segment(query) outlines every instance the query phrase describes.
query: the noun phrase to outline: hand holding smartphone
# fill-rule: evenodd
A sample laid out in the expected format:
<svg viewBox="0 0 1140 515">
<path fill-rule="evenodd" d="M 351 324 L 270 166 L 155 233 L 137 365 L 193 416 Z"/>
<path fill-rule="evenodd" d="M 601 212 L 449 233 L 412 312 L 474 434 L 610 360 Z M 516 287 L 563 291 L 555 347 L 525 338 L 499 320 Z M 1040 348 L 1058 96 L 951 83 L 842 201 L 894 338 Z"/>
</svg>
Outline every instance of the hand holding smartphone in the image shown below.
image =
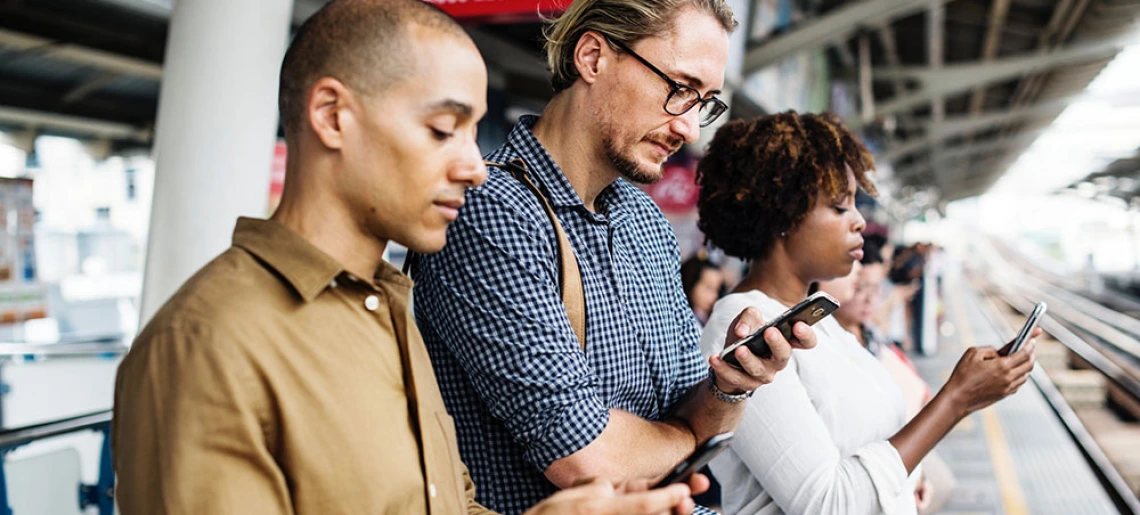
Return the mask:
<svg viewBox="0 0 1140 515">
<path fill-rule="evenodd" d="M 676 466 L 667 476 L 650 488 L 653 489 L 661 488 L 670 484 L 687 481 L 695 473 L 705 466 L 729 445 L 734 433 L 728 432 L 713 436 L 701 445 L 687 458 Z"/>
<path fill-rule="evenodd" d="M 1045 302 L 1039 302 L 1027 319 L 1025 323 L 1014 339 L 1012 343 L 1004 353 L 1001 353 L 1002 356 L 1008 356 L 1020 350 L 1029 339 L 1029 337 L 1037 326 L 1041 318 L 1047 310 L 1047 306 Z"/>
<path fill-rule="evenodd" d="M 772 356 L 771 349 L 764 339 L 763 334 L 769 327 L 776 327 L 788 341 L 793 340 L 792 328 L 796 322 L 803 322 L 810 326 L 827 317 L 840 307 L 839 302 L 829 295 L 823 292 L 818 292 L 808 297 L 765 325 L 760 329 L 728 346 L 721 352 L 720 358 L 739 369 L 740 365 L 733 352 L 740 346 L 745 345 L 753 354 L 762 359 L 767 359 Z"/>
</svg>

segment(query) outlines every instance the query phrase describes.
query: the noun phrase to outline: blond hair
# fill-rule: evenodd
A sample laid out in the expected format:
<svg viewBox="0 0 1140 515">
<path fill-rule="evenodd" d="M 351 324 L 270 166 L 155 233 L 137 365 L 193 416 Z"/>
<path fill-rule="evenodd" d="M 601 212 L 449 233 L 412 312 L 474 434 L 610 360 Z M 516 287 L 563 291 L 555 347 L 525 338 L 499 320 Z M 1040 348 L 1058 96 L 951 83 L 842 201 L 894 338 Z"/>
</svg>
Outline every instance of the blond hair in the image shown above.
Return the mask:
<svg viewBox="0 0 1140 515">
<path fill-rule="evenodd" d="M 668 33 L 672 30 L 674 21 L 682 8 L 691 7 L 713 16 L 727 32 L 732 32 L 738 25 L 731 9 L 724 0 L 576 0 L 560 17 L 549 21 L 544 31 L 546 60 L 551 73 L 551 83 L 556 94 L 567 88 L 578 79 L 579 75 L 574 63 L 574 52 L 579 39 L 586 31 L 595 31 L 622 44 L 629 46 L 646 37 Z"/>
</svg>

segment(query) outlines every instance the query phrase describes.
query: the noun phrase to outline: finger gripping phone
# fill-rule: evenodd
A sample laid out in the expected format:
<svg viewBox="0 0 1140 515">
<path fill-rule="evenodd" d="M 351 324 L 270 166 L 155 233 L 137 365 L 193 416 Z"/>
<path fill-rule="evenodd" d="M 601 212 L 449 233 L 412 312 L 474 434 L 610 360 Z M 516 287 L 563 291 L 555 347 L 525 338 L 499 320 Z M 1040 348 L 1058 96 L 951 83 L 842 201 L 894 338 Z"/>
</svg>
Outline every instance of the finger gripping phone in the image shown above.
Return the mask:
<svg viewBox="0 0 1140 515">
<path fill-rule="evenodd" d="M 727 447 L 733 437 L 733 433 L 729 432 L 713 436 L 701 445 L 687 458 L 680 463 L 664 478 L 652 487 L 653 489 L 665 487 L 670 484 L 687 481 L 691 476 L 709 463 L 715 457 Z"/>
<path fill-rule="evenodd" d="M 1029 339 L 1029 337 L 1037 326 L 1041 318 L 1047 310 L 1047 306 L 1045 302 L 1039 302 L 1022 327 L 1014 339 L 1012 344 L 1004 355 L 1009 355 L 1018 351 Z"/>
<path fill-rule="evenodd" d="M 827 317 L 840 307 L 839 302 L 829 295 L 823 292 L 818 292 L 808 297 L 785 312 L 758 330 L 728 346 L 721 352 L 720 358 L 739 369 L 740 365 L 733 352 L 742 345 L 746 345 L 753 354 L 762 359 L 767 359 L 772 356 L 771 349 L 764 339 L 763 334 L 769 327 L 776 327 L 788 341 L 793 340 L 792 329 L 796 322 L 803 322 L 810 326 Z"/>
</svg>

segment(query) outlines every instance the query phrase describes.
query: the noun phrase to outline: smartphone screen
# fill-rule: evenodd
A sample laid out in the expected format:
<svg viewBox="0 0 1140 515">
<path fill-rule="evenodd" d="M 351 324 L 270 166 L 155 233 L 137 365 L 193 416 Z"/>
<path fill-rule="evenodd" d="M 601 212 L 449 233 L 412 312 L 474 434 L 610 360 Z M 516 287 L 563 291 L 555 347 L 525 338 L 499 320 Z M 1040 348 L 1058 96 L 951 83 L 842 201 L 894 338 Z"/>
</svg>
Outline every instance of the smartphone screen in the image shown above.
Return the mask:
<svg viewBox="0 0 1140 515">
<path fill-rule="evenodd" d="M 1013 344 L 1004 355 L 1008 355 L 1018 351 L 1028 340 L 1030 335 L 1037 326 L 1041 317 L 1047 312 L 1047 306 L 1045 302 L 1041 302 L 1036 305 L 1034 310 L 1027 319 L 1026 322 L 1013 340 Z"/>
<path fill-rule="evenodd" d="M 840 307 L 840 303 L 824 292 L 817 292 L 791 308 L 752 334 L 726 347 L 720 354 L 721 358 L 730 364 L 739 367 L 739 363 L 734 355 L 734 351 L 741 345 L 746 345 L 752 353 L 762 359 L 771 358 L 771 351 L 762 334 L 770 327 L 775 326 L 787 340 L 792 340 L 792 327 L 797 322 L 804 322 L 810 326 L 827 317 Z"/>
<path fill-rule="evenodd" d="M 680 463 L 664 478 L 651 488 L 657 489 L 675 483 L 687 481 L 691 476 L 709 463 L 716 456 L 726 448 L 733 437 L 733 433 L 729 432 L 716 435 L 712 437 L 697 448 L 690 456 Z"/>
</svg>

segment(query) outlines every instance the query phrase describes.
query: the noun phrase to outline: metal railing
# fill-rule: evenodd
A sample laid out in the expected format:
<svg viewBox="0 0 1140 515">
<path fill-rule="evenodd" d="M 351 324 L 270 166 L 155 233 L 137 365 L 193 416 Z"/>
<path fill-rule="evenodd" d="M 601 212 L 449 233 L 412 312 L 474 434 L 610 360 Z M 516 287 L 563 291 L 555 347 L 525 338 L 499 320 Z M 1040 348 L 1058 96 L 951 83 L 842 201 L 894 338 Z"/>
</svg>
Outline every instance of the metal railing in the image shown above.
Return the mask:
<svg viewBox="0 0 1140 515">
<path fill-rule="evenodd" d="M 103 437 L 99 477 L 96 484 L 79 484 L 77 492 L 80 508 L 85 510 L 91 506 L 96 506 L 100 515 L 112 515 L 114 510 L 113 488 L 114 482 L 110 442 L 110 433 L 112 414 L 111 410 L 106 410 L 75 417 L 17 428 L 0 431 L 0 459 L 17 448 L 42 439 L 89 430 L 102 433 Z M 13 513 L 10 504 L 4 467 L 0 466 L 0 515 L 25 515 Z"/>
<path fill-rule="evenodd" d="M 100 515 L 112 515 L 114 510 L 113 491 L 114 478 L 110 445 L 111 409 L 59 420 L 4 430 L 0 430 L 0 461 L 17 448 L 48 438 L 85 431 L 95 431 L 101 433 L 103 437 L 98 479 L 95 484 L 77 484 L 78 503 L 81 509 L 96 506 Z M 126 353 L 129 347 L 125 344 L 126 334 L 100 334 L 96 335 L 77 335 L 62 339 L 56 343 L 34 343 L 0 342 L 0 365 L 13 361 L 38 361 L 43 359 L 89 357 L 103 358 L 119 356 Z M 0 465 L 0 515 L 26 515 L 21 513 L 14 514 L 11 507 L 4 467 Z"/>
<path fill-rule="evenodd" d="M 1085 426 L 1041 366 L 1036 366 L 1031 374 L 1031 378 L 1074 442 L 1121 514 L 1140 515 L 1140 500 Z M 1095 369 L 1136 399 L 1140 399 L 1140 383 L 1101 351 L 1056 320 L 1047 315 L 1041 319 L 1040 325 L 1045 332 L 1087 362 Z M 982 310 L 992 326 L 1007 334 L 1016 330 L 1009 323 L 998 315 L 1000 310 L 991 297 Z M 1027 316 L 1034 304 L 1024 299 L 1016 299 L 1008 293 L 999 290 L 993 296 Z"/>
<path fill-rule="evenodd" d="M 16 357 L 74 357 L 97 356 L 114 356 L 124 354 L 128 348 L 124 343 L 49 343 L 45 344 L 31 343 L 0 343 L 0 359 Z"/>
</svg>

